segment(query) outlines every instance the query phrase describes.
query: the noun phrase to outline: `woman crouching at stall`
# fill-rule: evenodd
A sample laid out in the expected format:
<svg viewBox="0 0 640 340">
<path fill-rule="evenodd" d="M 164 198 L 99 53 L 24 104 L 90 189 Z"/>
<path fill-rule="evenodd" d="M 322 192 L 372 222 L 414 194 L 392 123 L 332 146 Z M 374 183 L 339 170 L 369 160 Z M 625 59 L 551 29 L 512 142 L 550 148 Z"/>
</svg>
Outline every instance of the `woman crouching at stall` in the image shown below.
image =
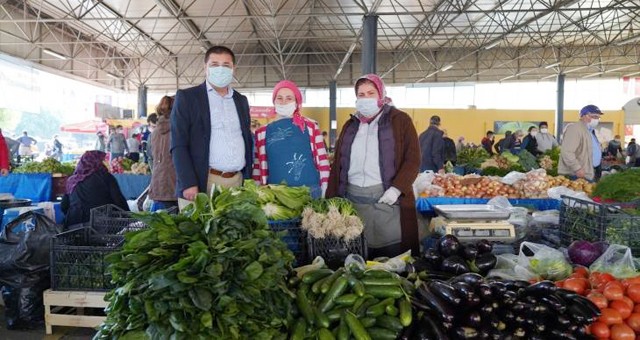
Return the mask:
<svg viewBox="0 0 640 340">
<path fill-rule="evenodd" d="M 323 137 L 321 132 L 316 122 L 301 115 L 302 101 L 302 94 L 294 82 L 287 80 L 282 80 L 274 87 L 272 99 L 277 117 L 275 121 L 257 129 L 255 133 L 255 157 L 253 171 L 253 178 L 259 185 L 286 183 L 290 187 L 303 186 L 308 186 L 314 199 L 322 196 L 327 187 L 329 172 L 329 163 Z"/>
<path fill-rule="evenodd" d="M 90 221 L 90 210 L 94 208 L 109 204 L 113 204 L 124 210 L 129 211 L 128 205 L 113 175 L 109 173 L 104 162 L 107 153 L 100 151 L 94 150 L 85 152 L 81 158 L 72 176 L 69 177 L 66 183 L 66 192 L 61 203 L 61 209 L 65 215 L 64 222 L 64 228 L 74 229 L 75 224 L 79 226 Z"/>
<path fill-rule="evenodd" d="M 412 185 L 417 176 L 420 163 L 420 154 L 417 134 L 411 118 L 404 112 L 395 108 L 386 94 L 384 83 L 380 77 L 374 74 L 368 74 L 358 79 L 355 85 L 357 112 L 344 124 L 335 149 L 335 160 L 332 166 L 326 196 L 331 197 L 337 196 L 344 197 L 352 201 L 364 223 L 370 258 L 385 256 L 392 257 L 410 249 L 415 256 L 419 253 L 418 229 L 414 195 Z"/>
</svg>

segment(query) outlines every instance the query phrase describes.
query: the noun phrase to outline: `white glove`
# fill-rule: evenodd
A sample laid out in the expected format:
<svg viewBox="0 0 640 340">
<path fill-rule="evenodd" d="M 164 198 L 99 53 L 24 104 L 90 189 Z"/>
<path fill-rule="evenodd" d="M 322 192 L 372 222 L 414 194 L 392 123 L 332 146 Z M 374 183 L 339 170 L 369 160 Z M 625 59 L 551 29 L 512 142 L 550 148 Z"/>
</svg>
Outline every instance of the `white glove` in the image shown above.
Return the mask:
<svg viewBox="0 0 640 340">
<path fill-rule="evenodd" d="M 394 187 L 389 187 L 381 197 L 378 202 L 378 203 L 391 205 L 395 204 L 401 194 L 399 190 Z"/>
</svg>

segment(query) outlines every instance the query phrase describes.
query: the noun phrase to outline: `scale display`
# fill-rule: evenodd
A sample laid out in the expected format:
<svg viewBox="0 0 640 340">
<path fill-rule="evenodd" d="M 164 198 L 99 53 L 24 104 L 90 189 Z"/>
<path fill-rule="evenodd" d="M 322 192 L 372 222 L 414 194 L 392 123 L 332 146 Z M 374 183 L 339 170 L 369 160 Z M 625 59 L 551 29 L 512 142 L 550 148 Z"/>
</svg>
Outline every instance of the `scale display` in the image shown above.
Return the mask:
<svg viewBox="0 0 640 340">
<path fill-rule="evenodd" d="M 513 225 L 505 221 L 499 221 L 478 223 L 468 222 L 458 222 L 452 221 L 444 224 L 444 233 L 456 236 L 461 242 L 474 242 L 483 239 L 490 241 L 501 242 L 511 242 L 515 241 L 515 229 Z"/>
</svg>

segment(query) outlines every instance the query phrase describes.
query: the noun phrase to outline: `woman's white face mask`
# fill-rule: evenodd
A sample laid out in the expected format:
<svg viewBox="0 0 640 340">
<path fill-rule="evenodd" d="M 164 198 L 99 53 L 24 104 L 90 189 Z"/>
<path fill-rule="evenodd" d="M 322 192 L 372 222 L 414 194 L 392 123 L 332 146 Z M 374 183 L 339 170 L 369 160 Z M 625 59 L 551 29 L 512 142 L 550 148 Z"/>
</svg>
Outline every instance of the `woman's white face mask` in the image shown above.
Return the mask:
<svg viewBox="0 0 640 340">
<path fill-rule="evenodd" d="M 356 110 L 361 114 L 366 117 L 370 117 L 375 115 L 380 111 L 380 107 L 378 105 L 378 98 L 358 98 L 356 101 Z"/>
<path fill-rule="evenodd" d="M 281 105 L 282 104 L 275 104 L 275 109 L 276 113 L 280 116 L 287 117 L 291 117 L 295 111 L 296 109 L 296 105 L 295 101 L 290 103 Z"/>
</svg>

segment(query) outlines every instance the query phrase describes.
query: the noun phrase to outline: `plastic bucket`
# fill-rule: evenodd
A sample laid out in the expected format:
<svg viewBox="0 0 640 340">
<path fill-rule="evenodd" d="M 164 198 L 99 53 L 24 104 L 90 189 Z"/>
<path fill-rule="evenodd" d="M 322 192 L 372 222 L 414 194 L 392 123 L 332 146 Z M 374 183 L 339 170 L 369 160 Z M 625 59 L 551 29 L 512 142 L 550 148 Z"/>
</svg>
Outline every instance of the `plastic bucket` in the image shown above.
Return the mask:
<svg viewBox="0 0 640 340">
<path fill-rule="evenodd" d="M 34 206 L 28 206 L 30 207 L 25 207 L 9 208 L 4 210 L 3 215 L 2 222 L 2 226 L 0 230 L 4 230 L 5 226 L 9 223 L 15 219 L 20 215 L 26 212 L 32 211 L 40 213 L 44 213 L 44 209 L 40 207 Z M 15 232 L 24 232 L 28 226 L 29 221 L 24 221 L 26 222 L 22 223 L 15 228 L 14 229 Z"/>
</svg>

